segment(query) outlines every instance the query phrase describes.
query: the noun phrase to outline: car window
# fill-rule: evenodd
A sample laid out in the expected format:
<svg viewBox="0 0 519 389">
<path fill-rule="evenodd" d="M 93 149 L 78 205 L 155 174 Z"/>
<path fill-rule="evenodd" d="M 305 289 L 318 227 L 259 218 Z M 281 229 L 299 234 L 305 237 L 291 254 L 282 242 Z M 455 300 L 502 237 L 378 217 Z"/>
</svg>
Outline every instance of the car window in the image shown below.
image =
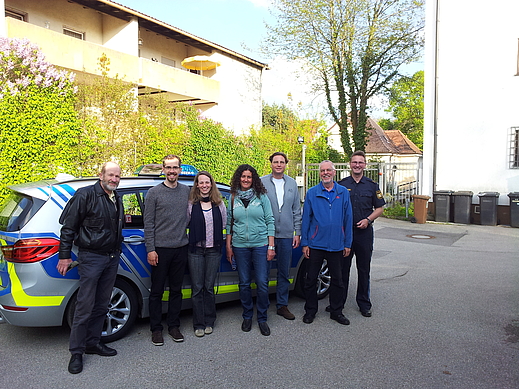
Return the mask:
<svg viewBox="0 0 519 389">
<path fill-rule="evenodd" d="M 13 231 L 19 231 L 34 215 L 41 207 L 44 203 L 44 201 L 33 197 L 23 195 L 20 193 L 14 192 L 4 203 L 3 207 L 0 210 L 0 231 L 12 232 Z"/>
<path fill-rule="evenodd" d="M 137 189 L 130 191 L 125 190 L 123 191 L 118 191 L 121 196 L 124 209 L 125 224 L 125 228 L 141 229 L 144 228 L 143 217 L 144 204 L 144 200 L 147 189 Z"/>
</svg>

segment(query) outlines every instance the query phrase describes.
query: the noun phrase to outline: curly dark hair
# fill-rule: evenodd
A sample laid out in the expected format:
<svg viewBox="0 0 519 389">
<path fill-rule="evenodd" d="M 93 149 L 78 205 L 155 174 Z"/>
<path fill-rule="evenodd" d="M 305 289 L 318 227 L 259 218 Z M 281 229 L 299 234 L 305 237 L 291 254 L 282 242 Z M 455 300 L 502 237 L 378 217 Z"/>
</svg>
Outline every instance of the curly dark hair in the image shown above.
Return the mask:
<svg viewBox="0 0 519 389">
<path fill-rule="evenodd" d="M 240 180 L 242 175 L 244 171 L 250 171 L 252 175 L 252 188 L 258 198 L 261 194 L 265 194 L 267 191 L 262 182 L 255 168 L 247 164 L 243 164 L 238 167 L 234 173 L 230 183 L 231 189 L 231 194 L 236 194 L 239 189 L 241 188 L 241 184 Z"/>
</svg>

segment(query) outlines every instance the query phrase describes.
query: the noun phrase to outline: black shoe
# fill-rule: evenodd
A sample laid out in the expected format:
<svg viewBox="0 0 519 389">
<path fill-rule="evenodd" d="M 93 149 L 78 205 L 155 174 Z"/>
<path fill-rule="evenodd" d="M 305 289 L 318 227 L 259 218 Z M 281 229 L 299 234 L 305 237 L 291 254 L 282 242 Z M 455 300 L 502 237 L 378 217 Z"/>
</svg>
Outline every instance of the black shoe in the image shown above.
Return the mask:
<svg viewBox="0 0 519 389">
<path fill-rule="evenodd" d="M 268 322 L 260 322 L 262 323 L 258 323 L 260 330 L 261 334 L 265 336 L 269 336 L 271 332 L 270 333 L 270 329 L 267 323 Z"/>
<path fill-rule="evenodd" d="M 311 324 L 314 320 L 315 316 L 314 315 L 306 314 L 303 317 L 303 322 L 307 324 Z"/>
<path fill-rule="evenodd" d="M 252 319 L 244 319 L 241 327 L 242 331 L 247 332 L 251 331 L 252 323 Z"/>
<path fill-rule="evenodd" d="M 362 316 L 367 317 L 371 317 L 372 315 L 372 311 L 370 310 L 366 310 L 368 311 L 361 311 Z"/>
<path fill-rule="evenodd" d="M 325 309 L 326 312 L 331 312 L 331 308 L 329 304 Z"/>
<path fill-rule="evenodd" d="M 113 356 L 117 355 L 117 351 L 114 349 L 109 347 L 102 343 L 98 343 L 97 345 L 89 347 L 86 348 L 85 353 L 88 354 L 96 354 L 102 356 Z"/>
<path fill-rule="evenodd" d="M 332 315 L 329 317 L 333 320 L 334 320 L 343 325 L 349 325 L 350 323 L 350 322 L 343 314 L 340 314 L 336 315 Z"/>
<path fill-rule="evenodd" d="M 72 354 L 69 362 L 68 369 L 69 373 L 73 374 L 77 374 L 81 372 L 83 369 L 83 367 L 82 354 Z"/>
</svg>

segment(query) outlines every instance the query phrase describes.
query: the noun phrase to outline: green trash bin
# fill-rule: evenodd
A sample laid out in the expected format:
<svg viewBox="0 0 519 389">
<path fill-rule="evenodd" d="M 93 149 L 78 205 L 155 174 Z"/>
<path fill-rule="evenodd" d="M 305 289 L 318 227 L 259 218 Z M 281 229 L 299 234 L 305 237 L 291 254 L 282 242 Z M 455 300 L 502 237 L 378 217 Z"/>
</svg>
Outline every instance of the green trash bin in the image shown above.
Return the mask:
<svg viewBox="0 0 519 389">
<path fill-rule="evenodd" d="M 435 209 L 435 221 L 440 222 L 451 222 L 451 196 L 454 192 L 450 190 L 440 190 L 433 192 L 433 196 Z"/>
<path fill-rule="evenodd" d="M 482 192 L 478 194 L 480 202 L 480 224 L 484 225 L 497 226 L 497 201 L 500 194 L 497 192 Z"/>
<path fill-rule="evenodd" d="M 472 199 L 473 193 L 472 191 L 457 191 L 452 194 L 454 197 L 454 223 L 470 224 L 470 207 L 472 203 Z"/>
<path fill-rule="evenodd" d="M 519 227 L 519 192 L 512 192 L 507 195 L 510 199 L 510 226 L 513 227 Z"/>
</svg>

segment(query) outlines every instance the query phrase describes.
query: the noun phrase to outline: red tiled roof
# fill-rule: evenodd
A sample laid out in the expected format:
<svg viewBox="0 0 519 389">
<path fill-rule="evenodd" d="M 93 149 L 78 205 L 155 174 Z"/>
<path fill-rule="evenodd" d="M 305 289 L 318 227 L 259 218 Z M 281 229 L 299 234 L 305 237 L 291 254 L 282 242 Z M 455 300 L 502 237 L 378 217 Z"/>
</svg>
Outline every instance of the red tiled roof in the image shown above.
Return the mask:
<svg viewBox="0 0 519 389">
<path fill-rule="evenodd" d="M 415 154 L 422 155 L 422 151 L 399 130 L 391 130 L 385 131 L 378 125 L 376 121 L 371 118 L 368 118 L 367 126 L 367 130 L 370 134 L 368 140 L 365 151 L 368 154 L 391 154 L 404 155 Z M 337 126 L 335 123 L 329 130 Z"/>
</svg>

